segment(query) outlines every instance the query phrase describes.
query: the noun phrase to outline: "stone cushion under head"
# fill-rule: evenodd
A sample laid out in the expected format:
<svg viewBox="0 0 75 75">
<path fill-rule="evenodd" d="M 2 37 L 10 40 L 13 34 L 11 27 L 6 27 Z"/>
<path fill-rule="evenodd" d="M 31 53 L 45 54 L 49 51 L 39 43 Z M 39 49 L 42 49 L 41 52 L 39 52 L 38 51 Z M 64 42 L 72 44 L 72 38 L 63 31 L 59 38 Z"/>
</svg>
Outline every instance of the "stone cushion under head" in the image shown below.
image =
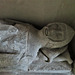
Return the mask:
<svg viewBox="0 0 75 75">
<path fill-rule="evenodd" d="M 74 63 L 73 62 L 67 49 L 66 51 L 55 58 L 54 59 L 53 61 L 57 61 L 58 62 L 62 61 L 66 61 L 70 64 Z"/>
<path fill-rule="evenodd" d="M 55 58 L 59 55 L 66 51 L 67 50 L 67 46 L 64 47 L 55 49 L 46 48 L 42 48 L 41 50 L 43 54 L 49 58 L 49 59 L 50 64 L 53 60 Z"/>
</svg>

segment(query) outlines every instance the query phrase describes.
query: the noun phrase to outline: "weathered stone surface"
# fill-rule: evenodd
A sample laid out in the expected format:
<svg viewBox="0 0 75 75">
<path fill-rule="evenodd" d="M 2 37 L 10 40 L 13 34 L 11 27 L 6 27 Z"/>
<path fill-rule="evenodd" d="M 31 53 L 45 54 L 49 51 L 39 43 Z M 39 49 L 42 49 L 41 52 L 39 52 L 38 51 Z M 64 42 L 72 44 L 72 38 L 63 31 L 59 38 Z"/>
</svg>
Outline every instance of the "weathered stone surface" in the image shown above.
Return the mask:
<svg viewBox="0 0 75 75">
<path fill-rule="evenodd" d="M 72 68 L 71 69 L 71 65 L 66 62 L 54 62 L 50 63 L 43 61 L 45 60 L 40 60 L 42 59 L 40 58 L 45 59 L 45 55 L 44 57 L 40 52 L 40 56 L 37 56 L 37 59 L 34 60 L 29 67 L 29 71 L 32 72 L 43 72 L 47 73 L 45 72 L 50 73 L 63 73 L 70 72 Z"/>
<path fill-rule="evenodd" d="M 46 61 L 49 61 L 51 63 L 54 59 L 55 58 L 67 50 L 68 47 L 66 46 L 64 47 L 55 49 L 45 48 L 41 48 L 40 52 L 41 51 L 47 58 L 50 58 Z"/>
<path fill-rule="evenodd" d="M 62 61 L 66 61 L 70 64 L 74 63 L 73 62 L 67 49 L 65 52 L 56 57 L 53 61 L 57 61 L 58 62 Z"/>
<path fill-rule="evenodd" d="M 68 44 L 72 39 L 74 35 L 74 30 L 65 24 L 61 23 L 53 23 L 46 26 L 41 30 L 39 30 L 33 27 L 32 25 L 24 23 L 22 24 L 15 24 L 14 26 L 10 25 L 1 24 L 0 22 L 0 57 L 1 55 L 0 59 L 1 57 L 0 61 L 1 65 L 0 63 L 0 71 L 28 71 L 28 67 L 33 61 L 37 60 L 38 58 L 36 59 L 37 53 L 38 53 L 40 48 L 47 47 L 51 49 L 52 48 L 60 48 Z M 68 66 L 71 66 L 67 63 L 66 63 L 62 62 L 64 63 L 59 62 L 58 68 L 55 71 L 59 69 L 64 70 L 68 69 L 66 70 L 70 71 L 72 69 Z M 45 62 L 43 62 L 42 63 L 43 59 L 46 59 L 46 57 L 43 58 L 40 56 L 39 58 L 41 58 L 40 60 L 41 62 L 38 61 L 37 63 L 34 64 L 37 64 L 38 64 L 38 63 L 39 62 L 42 66 L 47 65 L 43 63 L 45 63 L 50 64 L 49 66 L 51 66 L 51 65 L 52 64 Z M 61 53 L 65 51 L 65 49 L 61 50 L 63 51 L 59 50 L 61 51 L 57 53 L 56 52 L 57 56 Z M 54 68 L 53 66 L 58 65 L 56 64 L 58 63 L 54 62 L 53 64 L 52 68 Z M 62 69 L 59 67 L 59 65 L 63 66 Z M 51 71 L 51 67 L 49 67 L 50 69 Z M 47 68 L 46 66 L 45 70 Z M 40 65 L 38 66 L 41 67 Z M 55 65 L 54 63 L 56 63 Z M 38 65 L 34 65 L 36 66 Z M 65 66 L 66 64 L 66 68 Z"/>
<path fill-rule="evenodd" d="M 75 33 L 75 31 L 69 26 L 64 23 L 51 23 L 47 25 L 48 26 L 43 27 L 43 29 L 39 31 L 40 35 L 42 38 L 43 40 L 44 38 L 44 42 L 46 40 L 47 41 L 45 45 L 45 47 L 54 48 L 59 48 L 64 46 L 68 44 L 72 39 Z"/>
<path fill-rule="evenodd" d="M 39 51 L 42 52 L 45 57 L 46 55 L 46 59 L 48 59 L 45 61 L 52 63 L 54 61 L 58 62 L 61 61 L 66 61 L 70 64 L 72 64 L 73 61 L 72 60 L 70 57 L 70 55 L 67 49 L 69 47 L 66 46 L 61 48 L 55 49 L 43 48 Z"/>
<path fill-rule="evenodd" d="M 18 33 L 18 29 L 11 25 L 6 25 L 0 24 L 0 43 L 7 38 L 15 35 Z"/>
</svg>

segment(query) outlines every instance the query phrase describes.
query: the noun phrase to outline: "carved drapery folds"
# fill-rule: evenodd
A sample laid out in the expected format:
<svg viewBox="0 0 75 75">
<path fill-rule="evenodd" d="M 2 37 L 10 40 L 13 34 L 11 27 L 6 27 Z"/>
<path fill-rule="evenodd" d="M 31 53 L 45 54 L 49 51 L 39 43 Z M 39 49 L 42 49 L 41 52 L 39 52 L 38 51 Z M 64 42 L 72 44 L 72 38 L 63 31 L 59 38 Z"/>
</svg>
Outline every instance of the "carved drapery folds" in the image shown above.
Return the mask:
<svg viewBox="0 0 75 75">
<path fill-rule="evenodd" d="M 70 59 L 70 55 L 68 49 L 68 45 L 70 41 L 71 41 L 73 37 L 75 32 L 74 31 L 72 28 L 64 23 L 51 23 L 47 25 L 40 30 L 36 29 L 36 28 L 29 24 L 16 21 L 12 20 L 1 20 L 0 23 L 0 71 L 3 72 L 20 71 L 32 71 L 39 72 L 37 71 L 42 72 L 44 71 L 49 72 L 70 72 L 72 68 L 71 67 L 72 62 L 73 62 L 71 58 Z"/>
</svg>

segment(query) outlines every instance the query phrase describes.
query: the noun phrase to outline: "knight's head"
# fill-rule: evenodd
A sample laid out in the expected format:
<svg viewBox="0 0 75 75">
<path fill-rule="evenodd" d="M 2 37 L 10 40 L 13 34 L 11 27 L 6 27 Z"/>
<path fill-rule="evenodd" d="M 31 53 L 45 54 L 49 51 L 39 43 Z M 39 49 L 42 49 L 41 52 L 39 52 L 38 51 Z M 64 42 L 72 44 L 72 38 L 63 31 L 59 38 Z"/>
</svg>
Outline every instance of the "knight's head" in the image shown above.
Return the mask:
<svg viewBox="0 0 75 75">
<path fill-rule="evenodd" d="M 47 26 L 43 27 L 43 29 L 40 30 L 40 33 L 43 40 L 44 41 L 46 42 L 46 44 L 44 44 L 48 46 L 50 44 L 51 47 L 56 48 L 56 47 L 61 47 L 67 45 L 72 39 L 74 35 L 74 33 L 75 33 L 74 30 L 69 26 L 63 23 L 50 23 L 50 24 L 48 24 Z M 47 41 L 47 42 L 46 41 Z M 47 44 L 48 44 L 48 45 Z M 51 45 L 52 45 L 52 46 Z"/>
</svg>

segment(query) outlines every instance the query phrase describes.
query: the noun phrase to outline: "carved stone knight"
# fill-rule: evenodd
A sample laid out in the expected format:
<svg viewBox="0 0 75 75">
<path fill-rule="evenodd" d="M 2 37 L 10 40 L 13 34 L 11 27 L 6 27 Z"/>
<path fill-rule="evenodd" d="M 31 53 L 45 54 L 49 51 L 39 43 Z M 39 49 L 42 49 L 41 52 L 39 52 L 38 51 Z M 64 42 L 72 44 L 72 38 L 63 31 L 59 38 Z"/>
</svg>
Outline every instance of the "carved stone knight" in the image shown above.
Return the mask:
<svg viewBox="0 0 75 75">
<path fill-rule="evenodd" d="M 44 47 L 51 48 L 60 48 L 66 45 L 70 42 L 74 35 L 74 30 L 70 27 L 67 25 L 63 23 L 53 23 L 49 24 L 43 28 L 44 29 L 39 30 L 33 27 L 32 25 L 24 23 L 22 24 L 15 24 L 14 26 L 10 25 L 2 24 L 1 22 L 0 27 L 0 69 L 1 69 L 0 71 L 10 70 L 8 71 L 17 70 L 22 70 L 27 71 L 28 69 L 28 67 L 33 61 L 35 59 L 40 48 Z"/>
</svg>

